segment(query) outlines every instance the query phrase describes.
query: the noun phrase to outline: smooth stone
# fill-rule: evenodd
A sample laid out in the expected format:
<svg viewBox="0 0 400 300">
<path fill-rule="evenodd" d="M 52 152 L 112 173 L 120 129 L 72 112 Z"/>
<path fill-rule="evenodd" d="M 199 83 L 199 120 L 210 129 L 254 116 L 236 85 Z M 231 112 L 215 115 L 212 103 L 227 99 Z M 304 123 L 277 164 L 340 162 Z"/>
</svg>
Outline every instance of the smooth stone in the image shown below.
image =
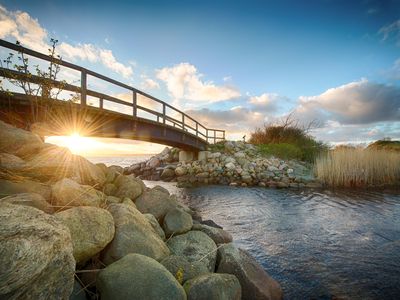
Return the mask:
<svg viewBox="0 0 400 300">
<path fill-rule="evenodd" d="M 187 232 L 192 228 L 193 224 L 192 218 L 190 214 L 179 208 L 174 208 L 167 213 L 164 219 L 163 226 L 164 231 L 167 237 L 174 235 L 182 234 Z"/>
<path fill-rule="evenodd" d="M 213 240 L 204 233 L 200 231 L 188 231 L 190 232 L 181 235 L 175 236 L 166 242 L 170 249 L 172 254 L 182 256 L 190 262 L 192 263 L 197 262 L 201 262 L 210 272 L 214 272 L 217 255 L 217 247 Z"/>
<path fill-rule="evenodd" d="M 135 207 L 124 204 L 111 204 L 108 208 L 114 218 L 115 230 L 114 240 L 105 248 L 102 254 L 103 262 L 107 265 L 112 263 L 120 259 L 130 253 L 137 253 L 151 257 L 159 261 L 170 254 L 169 249 L 150 224 L 145 216 L 138 211 Z"/>
<path fill-rule="evenodd" d="M 228 232 L 222 229 L 209 226 L 202 224 L 194 224 L 192 230 L 197 230 L 201 231 L 205 233 L 218 245 L 218 244 L 229 243 L 233 241 L 232 235 Z"/>
<path fill-rule="evenodd" d="M 95 207 L 85 206 L 80 207 L 76 207 L 57 213 L 56 216 L 61 222 L 69 228 L 71 235 L 73 246 L 73 253 L 77 264 L 80 264 L 86 261 L 104 249 L 107 244 L 113 239 L 115 230 L 113 217 L 107 210 Z"/>
<path fill-rule="evenodd" d="M 170 255 L 162 260 L 161 263 L 175 277 L 180 284 L 182 284 L 188 280 L 196 277 L 200 275 L 209 273 L 209 271 L 204 264 L 197 262 L 192 262 L 187 261 L 184 257 L 175 255 Z"/>
<path fill-rule="evenodd" d="M 137 199 L 143 192 L 144 190 L 144 186 L 143 182 L 139 179 L 134 177 L 131 175 L 119 175 L 115 181 L 114 183 L 117 189 L 114 196 L 121 198 L 123 198 L 127 197 L 133 200 Z"/>
<path fill-rule="evenodd" d="M 184 286 L 183 286 L 187 294 L 189 300 L 201 300 L 205 299 L 210 300 L 241 300 L 241 286 L 238 279 L 234 275 L 228 274 L 208 273 L 189 280 L 185 282 Z"/>
<path fill-rule="evenodd" d="M 143 214 L 146 218 L 154 230 L 163 241 L 165 241 L 166 238 L 165 233 L 155 217 L 151 214 Z"/>
<path fill-rule="evenodd" d="M 69 230 L 56 217 L 45 213 L 33 207 L 3 203 L 0 207 L 0 238 L 1 242 L 0 251 L 0 299 L 67 299 L 72 292 L 74 283 L 75 263 L 71 238 Z"/>
<path fill-rule="evenodd" d="M 175 171 L 172 169 L 167 168 L 163 170 L 160 177 L 164 180 L 171 179 L 175 177 Z"/>
<path fill-rule="evenodd" d="M 16 194 L 5 197 L 0 199 L 0 203 L 8 203 L 17 205 L 21 205 L 30 206 L 38 209 L 49 214 L 51 214 L 54 212 L 53 208 L 41 195 L 34 193 L 18 193 L 20 194 Z"/>
<path fill-rule="evenodd" d="M 238 279 L 242 288 L 242 300 L 256 300 L 260 299 L 271 300 L 279 300 L 283 298 L 283 292 L 278 282 L 268 275 L 255 259 L 250 256 L 247 252 L 241 249 L 237 249 L 232 243 L 222 245 L 218 250 L 218 259 L 219 263 L 217 269 L 217 273 L 226 273 L 235 275 Z"/>
<path fill-rule="evenodd" d="M 0 169 L 3 169 L 11 171 L 17 172 L 24 168 L 25 164 L 25 161 L 20 158 L 19 157 L 12 154 L 6 153 L 0 153 Z"/>
<path fill-rule="evenodd" d="M 119 260 L 108 266 L 99 273 L 97 284 L 102 300 L 126 299 L 139 300 L 155 300 L 164 299 L 183 300 L 187 299 L 184 289 L 169 271 L 162 265 L 153 259 L 139 254 L 128 254 Z"/>
<path fill-rule="evenodd" d="M 52 193 L 50 185 L 45 184 L 35 181 L 30 180 L 16 181 L 12 181 L 0 179 L 0 197 L 4 197 L 4 196 L 22 193 L 35 193 L 39 194 L 47 201 L 51 201 L 51 195 Z"/>
</svg>

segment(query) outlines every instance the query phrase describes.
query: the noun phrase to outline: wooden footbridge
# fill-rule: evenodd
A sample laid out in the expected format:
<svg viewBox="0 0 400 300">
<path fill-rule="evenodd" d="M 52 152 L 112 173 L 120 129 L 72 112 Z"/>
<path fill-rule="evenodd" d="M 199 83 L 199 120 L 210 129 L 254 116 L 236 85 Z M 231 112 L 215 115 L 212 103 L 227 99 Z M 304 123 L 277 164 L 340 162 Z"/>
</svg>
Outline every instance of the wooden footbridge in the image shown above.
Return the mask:
<svg viewBox="0 0 400 300">
<path fill-rule="evenodd" d="M 24 121 L 34 110 L 36 114 L 36 122 L 43 124 L 42 128 L 47 128 L 47 135 L 70 135 L 74 127 L 83 135 L 88 136 L 120 138 L 138 140 L 158 143 L 193 151 L 204 150 L 209 143 L 215 143 L 225 139 L 225 130 L 209 129 L 180 110 L 138 89 L 82 67 L 32 50 L 0 39 L 0 53 L 14 51 L 39 62 L 44 63 L 52 62 L 59 66 L 62 71 L 73 73 L 80 79 L 76 85 L 60 81 L 47 79 L 47 83 L 52 87 L 62 89 L 60 95 L 69 93 L 69 97 L 59 100 L 41 95 L 34 96 L 16 92 L 0 92 L 0 110 L 2 114 L 11 113 L 18 116 Z M 42 83 L 44 79 L 24 71 L 7 68 L 0 67 L 0 79 L 25 81 L 34 85 Z M 123 90 L 123 93 L 116 93 L 106 92 L 94 87 L 110 86 L 115 90 Z M 97 84 L 88 84 L 88 80 Z M 71 102 L 71 93 L 75 95 Z"/>
</svg>

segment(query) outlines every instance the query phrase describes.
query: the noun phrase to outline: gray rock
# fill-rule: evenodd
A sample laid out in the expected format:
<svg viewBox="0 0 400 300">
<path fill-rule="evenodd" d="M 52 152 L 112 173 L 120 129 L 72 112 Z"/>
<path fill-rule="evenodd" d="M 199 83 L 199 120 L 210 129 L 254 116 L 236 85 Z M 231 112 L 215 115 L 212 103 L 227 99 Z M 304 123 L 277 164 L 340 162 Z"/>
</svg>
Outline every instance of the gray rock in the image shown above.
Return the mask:
<svg viewBox="0 0 400 300">
<path fill-rule="evenodd" d="M 145 216 L 140 213 L 135 207 L 124 204 L 112 204 L 107 208 L 113 216 L 115 225 L 115 233 L 114 238 L 111 243 L 107 246 L 102 255 L 104 263 L 108 265 L 130 253 L 137 253 L 151 257 L 159 261 L 160 260 L 169 255 L 170 251 L 161 238 L 157 234 L 147 220 Z"/>
<path fill-rule="evenodd" d="M 217 254 L 217 247 L 213 240 L 204 233 L 200 231 L 189 231 L 188 233 L 176 236 L 175 236 L 168 241 L 167 244 L 171 251 L 175 255 L 182 256 L 190 262 L 201 262 L 210 272 L 214 272 Z"/>
<path fill-rule="evenodd" d="M 77 264 L 82 264 L 105 248 L 106 245 L 113 239 L 115 230 L 113 217 L 107 210 L 95 207 L 85 206 L 80 207 L 76 207 L 57 213 L 56 216 L 63 224 L 69 228 L 71 235 L 73 246 L 73 253 Z"/>
<path fill-rule="evenodd" d="M 156 218 L 151 214 L 143 214 L 146 218 L 154 230 L 163 241 L 165 241 L 166 238 L 165 233 L 158 222 Z"/>
<path fill-rule="evenodd" d="M 187 281 L 183 286 L 187 294 L 189 300 L 201 300 L 205 299 L 210 300 L 241 300 L 241 287 L 238 279 L 233 275 L 229 274 L 225 274 L 209 273 L 197 277 Z"/>
<path fill-rule="evenodd" d="M 234 163 L 232 162 L 228 162 L 230 163 L 225 164 L 225 167 L 230 170 L 234 170 L 236 167 Z"/>
<path fill-rule="evenodd" d="M 146 164 L 146 167 L 152 168 L 150 169 L 157 168 L 160 164 L 161 162 L 159 158 L 155 156 L 154 156 L 148 160 Z"/>
<path fill-rule="evenodd" d="M 178 208 L 174 208 L 167 213 L 164 219 L 163 226 L 164 231 L 167 237 L 171 236 L 172 235 L 176 235 L 188 232 L 192 227 L 193 223 L 191 215 L 186 212 L 183 210 Z"/>
<path fill-rule="evenodd" d="M 144 190 L 144 186 L 143 182 L 139 179 L 134 177 L 131 175 L 128 176 L 124 175 L 119 175 L 117 179 L 115 180 L 114 184 L 116 185 L 117 189 L 114 195 L 120 198 L 124 198 L 127 197 L 133 200 L 137 199 L 143 192 Z"/>
<path fill-rule="evenodd" d="M 21 157 L 24 156 L 33 154 L 38 152 L 42 148 L 44 147 L 44 144 L 40 137 L 28 131 L 23 130 L 12 126 L 0 120 L 0 152 L 4 152 L 13 154 Z"/>
<path fill-rule="evenodd" d="M 124 299 L 141 300 L 146 299 L 150 300 L 167 299 L 185 300 L 186 296 L 185 292 L 181 285 L 177 282 L 173 275 L 162 265 L 153 259 L 139 254 L 129 254 L 108 266 L 99 273 L 97 287 L 100 291 L 101 299 L 105 300 Z"/>
<path fill-rule="evenodd" d="M 247 299 L 251 300 L 264 299 L 268 300 L 283 299 L 283 294 L 280 285 L 264 271 L 264 270 L 248 253 L 241 249 L 237 249 L 232 243 L 228 244 L 225 244 L 218 249 L 218 259 L 219 263 L 217 269 L 217 273 L 226 273 L 235 275 L 238 278 L 242 288 L 242 299 L 246 300 Z"/>
<path fill-rule="evenodd" d="M 62 210 L 70 208 L 76 206 L 92 206 L 99 207 L 103 203 L 105 203 L 105 195 L 101 192 L 88 185 L 81 185 L 70 179 L 66 178 L 59 181 L 52 186 L 53 203 L 52 203 L 56 210 Z"/>
<path fill-rule="evenodd" d="M 80 283 L 76 280 L 74 282 L 73 290 L 69 298 L 69 300 L 86 300 L 86 294 L 84 289 Z"/>
<path fill-rule="evenodd" d="M 163 170 L 161 174 L 161 179 L 166 180 L 167 180 L 171 179 L 175 177 L 175 171 L 172 169 L 167 168 Z"/>
<path fill-rule="evenodd" d="M 21 194 L 16 194 L 5 197 L 0 199 L 0 203 L 8 203 L 12 204 L 29 206 L 34 207 L 49 214 L 52 214 L 54 210 L 52 206 L 40 195 L 35 193 L 19 193 Z"/>
<path fill-rule="evenodd" d="M 123 200 L 120 198 L 113 196 L 106 196 L 105 200 L 106 199 L 105 203 L 106 201 L 106 205 L 109 205 L 113 203 L 121 203 Z M 130 200 L 128 201 L 132 201 L 128 198 L 126 198 Z"/>
<path fill-rule="evenodd" d="M 195 262 L 189 263 L 184 257 L 175 255 L 170 255 L 161 261 L 161 263 L 177 280 L 181 285 L 188 280 L 196 277 L 200 275 L 209 273 L 209 271 L 203 263 L 199 262 Z"/>
<path fill-rule="evenodd" d="M 25 164 L 25 161 L 18 157 L 12 154 L 6 153 L 0 153 L 0 169 L 4 169 L 15 172 L 20 170 L 24 168 Z"/>
<path fill-rule="evenodd" d="M 202 220 L 200 223 L 204 225 L 205 225 L 216 228 L 223 229 L 223 227 L 219 225 L 212 220 Z"/>
<path fill-rule="evenodd" d="M 175 208 L 178 204 L 176 197 L 170 196 L 168 191 L 161 187 L 155 187 L 146 191 L 137 199 L 136 199 L 135 203 L 139 211 L 143 213 L 149 213 L 153 214 L 160 223 L 162 222 L 166 214 L 171 210 Z"/>
<path fill-rule="evenodd" d="M 192 230 L 197 230 L 201 231 L 205 233 L 217 244 L 229 243 L 232 242 L 232 238 L 231 234 L 226 231 L 222 229 L 209 226 L 201 224 L 194 224 Z"/>
<path fill-rule="evenodd" d="M 186 168 L 182 166 L 178 166 L 175 170 L 176 177 L 177 176 L 182 176 L 187 174 L 187 168 Z"/>
<path fill-rule="evenodd" d="M 106 183 L 103 188 L 103 193 L 107 195 L 112 196 L 116 194 L 117 188 L 114 184 L 110 183 Z"/>
<path fill-rule="evenodd" d="M 68 229 L 53 216 L 45 213 L 33 207 L 3 203 L 0 207 L 0 238 L 1 242 L 0 251 L 0 299 L 67 299 L 72 292 L 74 281 L 75 263 L 70 233 Z"/>
<path fill-rule="evenodd" d="M 47 201 L 51 201 L 51 186 L 36 181 L 28 180 L 19 181 L 15 182 L 7 180 L 0 179 L 0 197 L 21 193 L 35 193 L 39 194 Z"/>
</svg>

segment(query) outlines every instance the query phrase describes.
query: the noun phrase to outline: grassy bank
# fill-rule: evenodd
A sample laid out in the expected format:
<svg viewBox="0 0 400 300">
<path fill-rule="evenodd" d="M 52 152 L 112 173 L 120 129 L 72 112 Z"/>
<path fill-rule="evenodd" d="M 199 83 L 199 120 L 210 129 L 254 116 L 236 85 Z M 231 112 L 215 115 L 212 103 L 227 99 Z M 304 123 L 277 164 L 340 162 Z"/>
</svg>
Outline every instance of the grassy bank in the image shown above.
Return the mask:
<svg viewBox="0 0 400 300">
<path fill-rule="evenodd" d="M 394 151 L 370 149 L 359 149 L 344 148 L 340 149 L 334 150 L 322 154 L 316 159 L 315 168 L 317 178 L 327 185 L 335 187 L 360 187 L 390 185 L 398 185 L 400 182 L 400 153 Z"/>
</svg>

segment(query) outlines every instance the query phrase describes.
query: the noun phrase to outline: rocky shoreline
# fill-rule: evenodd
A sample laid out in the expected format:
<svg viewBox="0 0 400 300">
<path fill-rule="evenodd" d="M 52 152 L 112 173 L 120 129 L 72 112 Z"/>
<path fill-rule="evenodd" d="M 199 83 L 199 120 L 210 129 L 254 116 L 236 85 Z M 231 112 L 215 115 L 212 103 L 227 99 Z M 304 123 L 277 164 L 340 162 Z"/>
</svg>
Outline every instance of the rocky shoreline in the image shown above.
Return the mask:
<svg viewBox="0 0 400 300">
<path fill-rule="evenodd" d="M 95 165 L 80 156 L 72 155 L 67 149 L 44 143 L 38 136 L 0 121 L 0 299 L 11 299 L 238 299 L 283 299 L 281 287 L 246 251 L 236 248 L 229 233 L 210 220 L 203 220 L 198 213 L 180 202 L 176 197 L 160 186 L 147 188 L 141 179 L 118 166 Z M 197 167 L 195 162 L 177 163 L 175 168 L 170 167 L 157 170 L 161 164 L 154 164 L 154 159 L 147 162 L 145 166 L 160 173 L 160 177 L 168 180 L 192 175 L 191 168 Z M 209 170 L 207 175 L 196 176 L 202 172 L 193 172 L 196 182 L 213 183 L 213 171 Z M 207 163 L 227 162 L 225 158 L 214 154 L 207 157 Z M 166 161 L 176 155 L 172 149 L 160 157 Z M 279 174 L 288 174 L 283 178 L 290 178 L 290 165 L 279 170 Z M 172 170 L 175 176 L 166 177 L 167 170 Z M 240 175 L 242 182 L 245 178 L 245 173 Z M 177 182 L 185 183 L 186 179 Z"/>
<path fill-rule="evenodd" d="M 266 157 L 260 154 L 254 145 L 242 142 L 226 141 L 211 146 L 205 151 L 199 152 L 198 160 L 188 160 L 180 159 L 180 153 L 179 149 L 173 148 L 166 148 L 159 154 L 152 157 L 148 160 L 144 162 L 134 164 L 124 169 L 124 174 L 133 174 L 139 178 L 149 180 L 176 181 L 179 187 L 190 187 L 198 185 L 217 184 L 246 187 L 249 186 L 255 186 L 275 188 L 319 188 L 323 186 L 313 175 L 312 167 L 308 164 L 303 162 L 292 160 L 286 161 L 272 157 Z"/>
</svg>

